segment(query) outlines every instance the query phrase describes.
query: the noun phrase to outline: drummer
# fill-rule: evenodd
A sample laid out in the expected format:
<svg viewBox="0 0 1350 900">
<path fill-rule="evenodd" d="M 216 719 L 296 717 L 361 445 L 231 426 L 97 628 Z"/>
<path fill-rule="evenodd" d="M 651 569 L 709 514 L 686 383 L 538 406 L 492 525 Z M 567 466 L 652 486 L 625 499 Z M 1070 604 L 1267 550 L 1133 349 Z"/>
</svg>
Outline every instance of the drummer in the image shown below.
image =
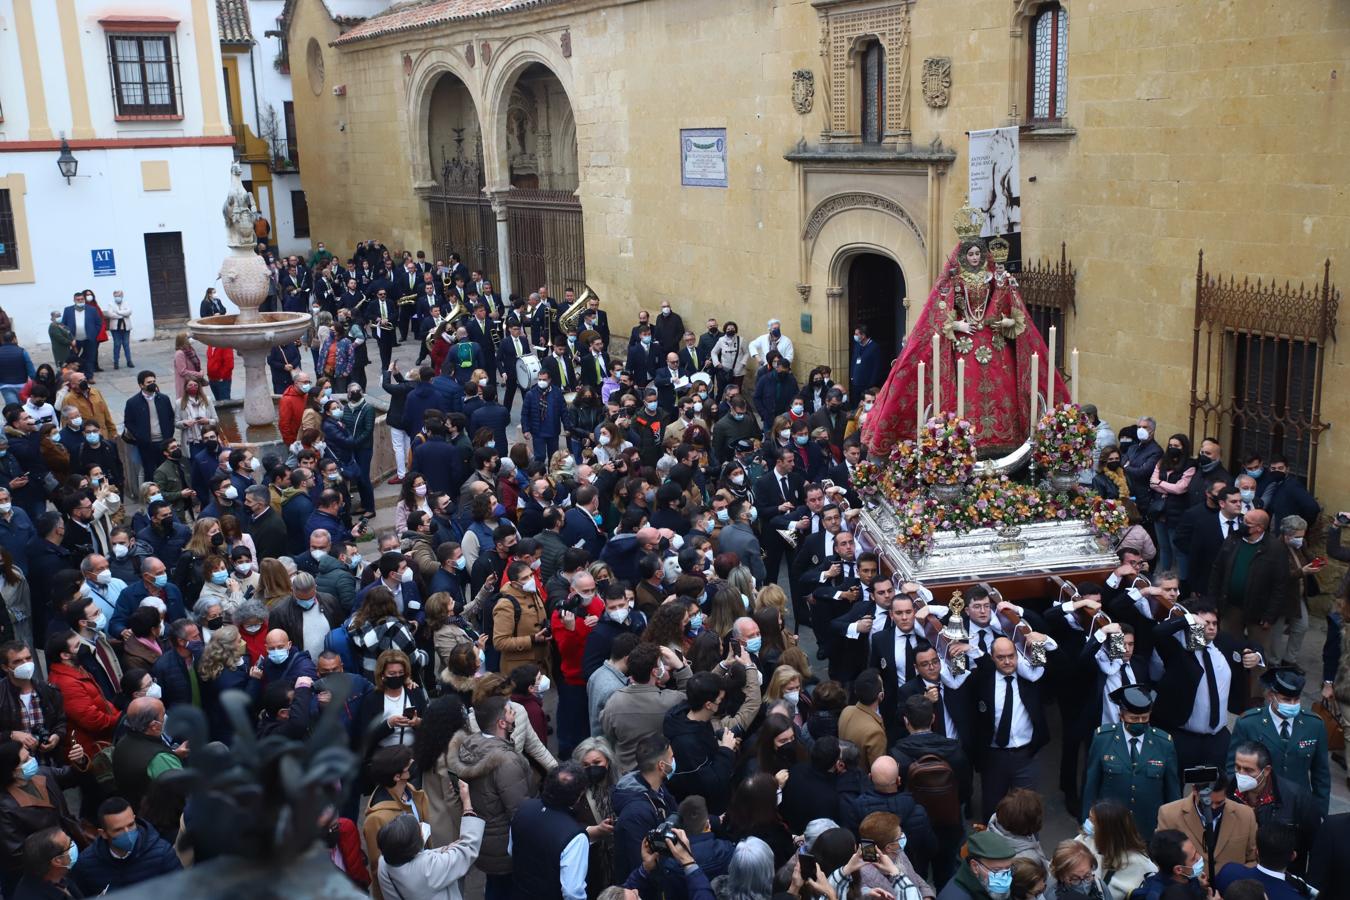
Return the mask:
<svg viewBox="0 0 1350 900">
<path fill-rule="evenodd" d="M 524 334 L 522 325 L 519 319 L 510 319 L 507 329 L 507 334 L 499 349 L 498 356 L 498 368 L 505 385 L 504 406 L 509 410 L 518 391 L 522 393 L 530 387 L 540 367 L 539 361 L 528 339 Z"/>
</svg>

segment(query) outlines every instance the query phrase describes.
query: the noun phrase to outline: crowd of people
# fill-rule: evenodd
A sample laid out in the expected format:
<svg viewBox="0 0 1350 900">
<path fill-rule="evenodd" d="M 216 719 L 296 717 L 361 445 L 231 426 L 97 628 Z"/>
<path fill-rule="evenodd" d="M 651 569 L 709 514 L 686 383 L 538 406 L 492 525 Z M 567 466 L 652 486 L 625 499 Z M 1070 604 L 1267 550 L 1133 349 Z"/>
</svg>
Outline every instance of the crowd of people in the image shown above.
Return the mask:
<svg viewBox="0 0 1350 900">
<path fill-rule="evenodd" d="M 83 294 L 58 317 L 69 336 L 40 367 L 8 332 L 0 341 L 4 425 L 0 455 L 0 887 L 6 898 L 88 896 L 142 882 L 211 854 L 194 843 L 192 801 L 163 776 L 188 764 L 195 749 L 174 735 L 174 708 L 201 708 L 214 743 L 239 739 L 221 696 L 243 691 L 258 735 L 305 741 L 332 700 L 361 763 L 345 802 L 322 820 L 332 863 L 377 899 L 486 897 L 855 898 L 918 900 L 1257 898 L 1334 895 L 1348 865 L 1335 844 L 1350 822 L 1329 813 L 1331 770 L 1325 725 L 1302 706 L 1306 674 L 1297 666 L 1318 566 L 1303 544 L 1322 512 L 1281 459 L 1250 458 L 1235 480 L 1212 439 L 1194 457 L 1184 434 L 1159 443 L 1150 417 L 1117 434 L 1096 416 L 1098 462 L 1083 487 L 1128 501 L 1132 520 L 1109 576 L 1021 606 L 978 586 L 954 609 L 944 591 L 894 577 L 860 529 L 859 438 L 886 367 L 864 327 L 855 331 L 845 389 L 829 367 L 799 360 L 776 318 L 753 340 L 734 322 L 708 318 L 697 334 L 666 301 L 624 333 L 598 304 L 540 290 L 504 299 L 455 257 L 433 262 L 365 241 L 343 262 L 320 246 L 309 259 L 273 260 L 272 306 L 313 314 L 311 335 L 270 355 L 282 442 L 274 449 L 230 444 L 214 411 L 220 388 L 185 337 L 177 343 L 172 379 L 145 368 L 117 420 L 94 383 L 101 316 Z M 1080 829 L 1074 838 L 1044 847 L 1042 772 L 1049 757 Z M 393 528 L 375 528 L 374 440 L 383 413 L 395 458 Z M 1323 695 L 1350 701 L 1350 662 L 1341 666 L 1341 618 L 1331 620 Z M 372 343 L 388 410 L 365 396 Z M 1348 558 L 1337 516 L 1326 526 L 1329 555 Z M 209 292 L 200 314 L 226 312 Z"/>
</svg>

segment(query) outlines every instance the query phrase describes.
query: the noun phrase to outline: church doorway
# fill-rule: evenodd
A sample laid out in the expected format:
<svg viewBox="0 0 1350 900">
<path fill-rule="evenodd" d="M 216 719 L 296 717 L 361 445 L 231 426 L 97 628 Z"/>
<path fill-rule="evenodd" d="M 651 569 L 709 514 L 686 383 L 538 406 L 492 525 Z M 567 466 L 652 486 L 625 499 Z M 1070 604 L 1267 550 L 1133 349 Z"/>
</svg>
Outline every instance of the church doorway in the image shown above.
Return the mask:
<svg viewBox="0 0 1350 900">
<path fill-rule="evenodd" d="M 851 342 L 854 329 L 860 325 L 865 325 L 872 340 L 878 344 L 883 376 L 900 351 L 906 330 L 905 311 L 902 302 L 905 296 L 904 276 L 898 264 L 889 257 L 874 253 L 860 253 L 848 262 L 847 279 L 848 327 L 845 340 Z M 835 373 L 836 380 L 842 381 L 842 373 Z M 849 351 L 846 346 L 844 352 L 846 359 Z"/>
</svg>

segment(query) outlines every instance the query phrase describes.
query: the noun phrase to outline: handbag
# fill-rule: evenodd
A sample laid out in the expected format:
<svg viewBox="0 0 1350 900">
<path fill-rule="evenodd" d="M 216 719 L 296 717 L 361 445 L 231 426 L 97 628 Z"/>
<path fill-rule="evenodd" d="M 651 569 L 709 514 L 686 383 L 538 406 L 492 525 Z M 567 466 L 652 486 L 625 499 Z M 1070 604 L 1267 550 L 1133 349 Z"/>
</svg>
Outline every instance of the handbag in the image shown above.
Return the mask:
<svg viewBox="0 0 1350 900">
<path fill-rule="evenodd" d="M 1313 705 L 1312 710 L 1321 720 L 1327 731 L 1327 743 L 1329 752 L 1342 752 L 1345 748 L 1344 734 L 1340 724 L 1338 704 L 1333 700 L 1321 699 Z"/>
</svg>

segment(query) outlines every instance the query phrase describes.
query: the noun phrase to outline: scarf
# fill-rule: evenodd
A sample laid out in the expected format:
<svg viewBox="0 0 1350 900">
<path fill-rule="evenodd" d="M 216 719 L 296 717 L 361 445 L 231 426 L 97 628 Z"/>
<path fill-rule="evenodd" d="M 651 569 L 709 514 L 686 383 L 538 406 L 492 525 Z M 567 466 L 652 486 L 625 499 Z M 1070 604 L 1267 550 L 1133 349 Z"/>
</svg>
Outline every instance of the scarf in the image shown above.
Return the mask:
<svg viewBox="0 0 1350 900">
<path fill-rule="evenodd" d="M 199 358 L 190 343 L 184 346 L 183 351 L 190 368 L 194 371 L 201 372 L 202 366 Z"/>
</svg>

